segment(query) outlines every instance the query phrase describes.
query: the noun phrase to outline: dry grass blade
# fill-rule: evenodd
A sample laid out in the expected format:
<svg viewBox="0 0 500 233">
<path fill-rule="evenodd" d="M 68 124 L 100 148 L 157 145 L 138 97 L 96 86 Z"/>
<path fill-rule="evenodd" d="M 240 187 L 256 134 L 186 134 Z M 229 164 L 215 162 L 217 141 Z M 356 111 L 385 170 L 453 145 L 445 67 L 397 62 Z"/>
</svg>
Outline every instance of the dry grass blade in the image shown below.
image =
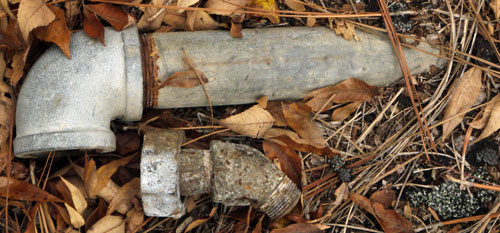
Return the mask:
<svg viewBox="0 0 500 233">
<path fill-rule="evenodd" d="M 455 89 L 447 106 L 444 112 L 444 119 L 449 118 L 457 113 L 464 111 L 472 107 L 478 96 L 480 92 L 481 88 L 481 80 L 482 74 L 481 70 L 473 67 L 463 74 L 463 76 L 457 82 L 455 85 Z M 460 115 L 443 124 L 443 135 L 442 140 L 444 140 L 450 135 L 453 130 L 463 119 L 464 115 Z"/>
<path fill-rule="evenodd" d="M 220 125 L 224 126 L 240 134 L 245 135 L 256 138 L 261 138 L 272 126 L 274 122 L 274 119 L 269 112 L 268 112 L 259 105 L 255 105 L 248 109 L 243 112 L 238 114 L 219 121 Z"/>
</svg>

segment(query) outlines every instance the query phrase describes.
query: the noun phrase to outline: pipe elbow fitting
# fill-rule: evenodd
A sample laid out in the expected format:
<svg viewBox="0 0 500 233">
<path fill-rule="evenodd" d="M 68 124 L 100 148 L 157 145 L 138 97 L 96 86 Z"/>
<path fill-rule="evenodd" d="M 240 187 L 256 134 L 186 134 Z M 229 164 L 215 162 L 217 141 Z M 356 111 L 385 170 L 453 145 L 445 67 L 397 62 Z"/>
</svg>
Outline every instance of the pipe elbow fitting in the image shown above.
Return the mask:
<svg viewBox="0 0 500 233">
<path fill-rule="evenodd" d="M 110 120 L 119 119 L 126 121 L 136 121 L 141 119 L 143 108 L 143 88 L 141 55 L 138 31 L 134 26 L 120 32 L 105 28 L 106 47 L 96 40 L 88 37 L 83 31 L 73 33 L 71 46 L 72 60 L 66 58 L 58 47 L 51 47 L 39 58 L 27 75 L 19 95 L 17 103 L 16 124 L 17 136 L 14 141 L 14 152 L 17 157 L 34 157 L 38 154 L 56 150 L 97 150 L 103 152 L 109 152 L 115 150 L 115 137 L 110 128 Z"/>
</svg>

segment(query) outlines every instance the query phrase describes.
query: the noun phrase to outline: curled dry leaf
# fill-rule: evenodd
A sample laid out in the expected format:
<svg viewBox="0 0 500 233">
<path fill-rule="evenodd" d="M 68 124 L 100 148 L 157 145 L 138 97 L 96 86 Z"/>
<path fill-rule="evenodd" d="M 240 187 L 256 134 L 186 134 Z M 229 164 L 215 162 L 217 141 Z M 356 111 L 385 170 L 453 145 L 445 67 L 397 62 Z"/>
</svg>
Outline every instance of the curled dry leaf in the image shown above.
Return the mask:
<svg viewBox="0 0 500 233">
<path fill-rule="evenodd" d="M 166 12 L 166 9 L 164 9 L 156 7 L 148 7 L 144 9 L 144 13 L 139 20 L 137 24 L 139 30 L 144 31 L 153 31 L 158 29 L 161 25 L 161 23 Z M 166 0 L 152 0 L 150 4 L 153 5 L 159 6 L 163 6 L 166 2 Z M 177 11 L 172 9 L 173 13 Z"/>
<path fill-rule="evenodd" d="M 140 229 L 135 229 L 137 228 L 144 222 L 144 213 L 141 208 L 138 210 L 134 208 L 133 208 L 127 212 L 126 222 L 127 226 L 127 232 L 132 232 L 135 230 L 136 231 Z"/>
<path fill-rule="evenodd" d="M 339 154 L 334 150 L 324 145 L 319 145 L 309 140 L 300 138 L 295 132 L 289 130 L 277 128 L 270 128 L 263 137 L 273 142 L 290 147 L 298 151 L 320 155 L 334 155 Z"/>
<path fill-rule="evenodd" d="M 107 3 L 102 3 L 98 4 L 87 4 L 86 6 L 89 10 L 98 15 L 108 22 L 112 27 L 118 31 L 120 31 L 124 28 L 129 24 L 129 17 L 127 13 L 123 10 L 120 8 Z"/>
<path fill-rule="evenodd" d="M 107 215 L 96 222 L 88 231 L 88 233 L 124 233 L 125 231 L 125 222 L 123 218 L 121 216 Z"/>
<path fill-rule="evenodd" d="M 403 217 L 393 210 L 387 209 L 380 203 L 371 200 L 365 197 L 355 193 L 351 193 L 350 198 L 354 202 L 374 216 L 377 220 L 381 226 L 384 231 L 388 233 L 411 233 L 415 232 L 411 223 Z"/>
<path fill-rule="evenodd" d="M 300 189 L 301 185 L 302 163 L 301 157 L 293 150 L 289 147 L 274 143 L 270 141 L 264 141 L 262 144 L 264 152 L 268 158 L 272 161 L 275 159 L 278 159 L 280 163 L 280 168 Z"/>
<path fill-rule="evenodd" d="M 12 90 L 7 84 L 0 80 L 0 149 L 5 143 L 9 135 L 12 122 L 13 111 L 13 107 Z M 1 59 L 3 60 L 3 56 L 2 58 Z"/>
<path fill-rule="evenodd" d="M 324 232 L 324 230 L 313 224 L 307 223 L 295 223 L 297 224 L 292 224 L 287 226 L 287 227 L 272 230 L 271 233 L 287 233 L 291 232 L 300 233 L 320 233 Z"/>
<path fill-rule="evenodd" d="M 391 205 L 396 196 L 396 192 L 392 190 L 379 190 L 371 195 L 370 198 L 371 201 L 380 203 L 385 208 L 389 208 Z"/>
<path fill-rule="evenodd" d="M 217 211 L 217 207 L 213 207 L 210 213 L 209 214 L 208 218 L 204 218 L 195 220 L 190 223 L 184 231 L 184 232 L 188 232 L 200 225 L 204 223 L 210 219 L 216 212 Z"/>
<path fill-rule="evenodd" d="M 18 21 L 21 32 L 25 41 L 28 41 L 28 37 L 30 32 L 34 29 L 38 27 L 45 26 L 49 25 L 56 17 L 54 13 L 49 9 L 43 0 L 22 0 L 19 6 L 17 17 L 18 17 Z"/>
<path fill-rule="evenodd" d="M 84 7 L 83 10 L 84 19 L 83 22 L 83 28 L 86 34 L 90 37 L 98 40 L 104 45 L 105 45 L 104 36 L 104 27 L 97 17 L 95 13 L 87 9 L 87 7 Z"/>
<path fill-rule="evenodd" d="M 187 24 L 187 16 L 186 12 L 180 13 L 176 12 L 178 11 L 174 9 L 165 9 L 165 13 L 163 17 L 163 23 L 171 26 L 177 29 L 184 30 L 189 30 L 189 28 Z M 171 6 L 175 5 L 175 3 L 172 3 L 168 5 Z"/>
<path fill-rule="evenodd" d="M 27 201 L 50 202 L 63 202 L 62 200 L 31 184 L 27 182 L 7 177 L 0 177 L 0 196 L 5 197 L 7 196 L 7 186 L 9 186 L 9 196 L 8 194 L 9 199 L 22 200 Z"/>
<path fill-rule="evenodd" d="M 500 101 L 500 94 L 498 94 L 486 104 L 486 106 L 483 111 L 481 117 L 477 119 L 470 122 L 469 125 L 471 127 L 475 129 L 483 129 L 486 125 L 493 109 L 493 108 L 497 102 L 498 101 Z"/>
<path fill-rule="evenodd" d="M 65 186 L 69 192 L 70 203 L 72 203 L 74 208 L 78 211 L 78 213 L 82 214 L 84 210 L 85 210 L 87 206 L 87 202 L 84 196 L 80 190 L 74 185 L 62 177 L 60 177 L 62 182 Z M 64 194 L 63 194 L 63 196 L 68 196 Z"/>
<path fill-rule="evenodd" d="M 85 224 L 85 221 L 80 213 L 72 207 L 66 203 L 64 203 L 65 206 L 68 212 L 70 220 L 72 226 L 76 228 L 79 228 Z"/>
<path fill-rule="evenodd" d="M 463 120 L 464 114 L 457 116 L 454 115 L 467 110 L 470 109 L 478 97 L 481 90 L 481 86 L 482 70 L 472 67 L 467 71 L 463 74 L 461 78 L 455 82 L 454 86 L 455 88 L 450 100 L 447 105 L 444 112 L 444 120 L 448 120 L 443 125 L 443 135 L 442 140 L 445 140 L 449 136 L 456 126 L 460 124 Z M 452 117 L 452 119 L 448 119 Z"/>
<path fill-rule="evenodd" d="M 232 14 L 236 11 L 240 11 L 243 10 L 243 7 L 247 6 L 250 0 L 208 0 L 205 5 L 205 8 L 208 8 L 210 14 L 226 15 L 227 16 Z"/>
<path fill-rule="evenodd" d="M 91 173 L 89 179 L 90 184 L 86 185 L 89 194 L 96 194 L 100 192 L 103 188 L 107 186 L 109 181 L 111 177 L 116 171 L 119 167 L 124 165 L 130 162 L 136 155 L 132 155 L 124 158 L 112 161 L 100 167 L 95 173 Z"/>
<path fill-rule="evenodd" d="M 218 28 L 219 27 L 219 23 L 214 20 L 209 14 L 204 11 L 187 11 L 187 16 L 186 23 L 188 28 L 184 30 L 188 30 L 194 31 L 199 30 L 213 30 Z"/>
<path fill-rule="evenodd" d="M 176 72 L 169 77 L 163 82 L 159 85 L 160 89 L 166 86 L 178 87 L 183 88 L 192 88 L 201 85 L 201 84 L 196 74 L 196 73 L 198 74 L 204 84 L 208 82 L 208 78 L 204 75 L 204 73 L 198 70 L 196 70 L 196 72 L 192 70 L 187 70 L 189 71 L 184 71 Z"/>
<path fill-rule="evenodd" d="M 344 181 L 335 191 L 334 196 L 335 194 L 336 198 L 331 207 L 329 208 L 334 209 L 339 206 L 342 202 L 344 200 L 348 197 L 349 189 L 346 183 Z"/>
<path fill-rule="evenodd" d="M 63 52 L 71 60 L 70 48 L 70 44 L 71 32 L 66 24 L 65 12 L 58 7 L 51 5 L 49 8 L 56 16 L 55 20 L 51 22 L 48 26 L 44 27 L 40 27 L 33 30 L 34 33 L 38 39 L 46 41 L 55 43 Z"/>
<path fill-rule="evenodd" d="M 134 199 L 135 195 L 139 193 L 140 189 L 140 179 L 136 177 L 131 181 L 119 188 L 118 191 L 113 198 L 109 204 L 108 209 L 106 214 L 109 215 L 114 212 L 119 204 L 126 202 L 128 202 L 131 206 Z"/>
<path fill-rule="evenodd" d="M 353 78 L 349 78 L 334 86 L 330 86 L 315 90 L 305 96 L 304 100 L 308 100 L 306 104 L 311 107 L 314 112 L 317 112 L 322 109 L 326 109 L 332 106 L 332 103 L 341 103 L 365 101 L 370 101 L 374 96 L 378 95 L 378 88 L 367 84 L 363 81 Z"/>
<path fill-rule="evenodd" d="M 343 36 L 346 40 L 350 40 L 355 39 L 353 40 L 359 41 L 360 39 L 355 33 L 355 29 L 354 24 L 351 23 L 344 20 L 339 19 L 335 19 L 335 22 L 336 26 L 335 31 L 337 35 L 343 35 Z"/>
<path fill-rule="evenodd" d="M 241 23 L 237 23 L 231 22 L 230 35 L 233 38 L 243 38 L 243 35 L 241 31 L 242 29 L 242 25 Z"/>
<path fill-rule="evenodd" d="M 269 101 L 267 105 L 266 110 L 272 115 L 275 120 L 274 126 L 282 127 L 287 126 L 286 120 L 283 114 L 282 107 L 281 108 L 282 103 L 279 101 Z"/>
<path fill-rule="evenodd" d="M 296 11 L 304 11 L 306 10 L 304 5 L 306 5 L 299 0 L 284 0 L 285 5 L 286 5 L 290 8 Z"/>
<path fill-rule="evenodd" d="M 323 137 L 323 133 L 313 121 L 311 115 L 311 108 L 305 104 L 299 103 L 292 103 L 290 104 L 282 104 L 282 110 L 285 118 L 288 125 L 297 132 L 300 137 L 308 140 L 315 144 L 320 145 L 324 145 L 325 141 Z"/>
<path fill-rule="evenodd" d="M 331 117 L 332 119 L 332 121 L 344 121 L 348 116 L 354 112 L 361 106 L 362 102 L 354 102 L 338 108 L 334 110 Z"/>
<path fill-rule="evenodd" d="M 474 144 L 475 143 L 489 136 L 499 129 L 500 129 L 500 94 L 499 94 L 493 98 L 491 102 L 493 102 L 487 106 L 485 110 L 485 114 L 490 105 L 492 105 L 486 126 L 478 138 L 474 140 Z"/>
<path fill-rule="evenodd" d="M 232 116 L 225 119 L 219 121 L 220 125 L 224 126 L 240 134 L 245 135 L 256 138 L 261 138 L 272 126 L 274 122 L 274 119 L 269 112 L 268 112 L 259 105 L 257 104 L 241 113 Z"/>
</svg>

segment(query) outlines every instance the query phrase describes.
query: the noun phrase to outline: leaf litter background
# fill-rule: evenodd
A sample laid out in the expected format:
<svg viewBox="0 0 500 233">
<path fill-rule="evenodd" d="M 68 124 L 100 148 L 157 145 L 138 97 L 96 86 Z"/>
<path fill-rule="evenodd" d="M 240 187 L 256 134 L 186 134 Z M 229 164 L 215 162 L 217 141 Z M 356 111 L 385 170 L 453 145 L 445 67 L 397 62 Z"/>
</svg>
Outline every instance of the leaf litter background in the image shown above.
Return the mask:
<svg viewBox="0 0 500 233">
<path fill-rule="evenodd" d="M 4 77 L 0 84 L 0 219 L 0 226 L 4 232 L 232 232 L 426 232 L 498 232 L 499 203 L 494 198 L 481 206 L 479 211 L 463 218 L 444 218 L 429 205 L 411 205 L 410 191 L 422 189 L 432 190 L 447 182 L 459 184 L 460 190 L 471 194 L 481 190 L 499 191 L 498 148 L 500 121 L 498 48 L 499 36 L 500 1 L 411 0 L 407 1 L 281 0 L 144 0 L 54 0 L 1 0 L 0 5 L 0 74 Z M 430 43 L 441 50 L 440 56 L 449 61 L 442 70 L 432 66 L 430 72 L 414 76 L 407 75 L 404 58 L 399 61 L 405 74 L 403 81 L 387 87 L 373 87 L 355 79 L 349 79 L 337 85 L 313 91 L 302 100 L 285 102 L 268 102 L 265 96 L 252 106 L 237 106 L 147 111 L 141 123 L 133 126 L 114 123 L 113 127 L 117 134 L 117 149 L 115 153 L 56 158 L 51 154 L 46 159 L 32 160 L 15 159 L 12 154 L 15 100 L 25 73 L 40 54 L 51 44 L 58 46 L 67 57 L 71 57 L 69 46 L 71 33 L 82 29 L 89 36 L 104 43 L 104 25 L 121 30 L 136 23 L 141 32 L 159 32 L 225 29 L 232 37 L 242 38 L 241 29 L 283 26 L 324 26 L 348 40 L 358 40 L 355 28 L 391 35 L 396 54 L 400 54 L 400 43 L 411 48 L 417 43 Z M 211 202 L 208 195 L 183 197 L 188 213 L 182 219 L 154 218 L 144 216 L 140 200 L 139 185 L 140 133 L 153 127 L 185 130 L 188 137 L 185 148 L 207 148 L 211 140 L 223 140 L 250 145 L 264 152 L 269 159 L 302 189 L 302 198 L 293 211 L 282 219 L 272 220 L 248 207 L 229 207 Z M 189 70 L 175 73 L 159 86 L 193 88 L 209 80 L 189 61 Z M 473 155 L 477 147 L 493 148 L 489 161 Z M 483 167 L 492 178 L 488 181 L 472 177 L 471 170 Z M 205 90 L 208 99 L 211 90 Z"/>
</svg>

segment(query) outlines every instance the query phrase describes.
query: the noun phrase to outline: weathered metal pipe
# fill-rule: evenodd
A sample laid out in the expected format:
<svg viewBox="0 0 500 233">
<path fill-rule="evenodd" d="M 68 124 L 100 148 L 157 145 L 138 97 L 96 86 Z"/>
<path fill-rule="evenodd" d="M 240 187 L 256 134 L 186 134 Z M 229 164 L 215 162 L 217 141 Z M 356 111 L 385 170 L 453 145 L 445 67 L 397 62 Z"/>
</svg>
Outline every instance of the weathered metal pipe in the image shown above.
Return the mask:
<svg viewBox="0 0 500 233">
<path fill-rule="evenodd" d="M 109 127 L 111 120 L 134 121 L 140 120 L 143 108 L 169 108 L 205 106 L 209 103 L 201 87 L 187 88 L 166 87 L 158 90 L 158 84 L 175 72 L 188 70 L 183 58 L 182 48 L 189 55 L 197 69 L 203 72 L 210 79 L 206 86 L 213 105 L 248 104 L 265 95 L 271 100 L 298 99 L 313 89 L 335 84 L 347 78 L 354 77 L 375 85 L 390 84 L 401 77 L 401 72 L 390 41 L 360 31 L 356 32 L 361 42 L 349 41 L 325 28 L 288 27 L 284 28 L 252 29 L 243 30 L 244 39 L 233 39 L 224 31 L 178 32 L 147 34 L 140 37 L 135 27 L 119 32 L 105 28 L 106 46 L 88 37 L 82 32 L 73 33 L 71 44 L 72 60 L 67 59 L 57 47 L 52 47 L 37 60 L 26 77 L 17 102 L 16 124 L 17 136 L 14 142 L 14 154 L 19 157 L 34 157 L 52 150 L 94 150 L 106 152 L 115 150 L 115 137 Z M 423 72 L 431 65 L 438 65 L 438 58 L 413 50 L 405 50 L 407 61 L 413 73 Z M 423 42 L 419 47 L 424 50 L 438 53 Z"/>
</svg>

